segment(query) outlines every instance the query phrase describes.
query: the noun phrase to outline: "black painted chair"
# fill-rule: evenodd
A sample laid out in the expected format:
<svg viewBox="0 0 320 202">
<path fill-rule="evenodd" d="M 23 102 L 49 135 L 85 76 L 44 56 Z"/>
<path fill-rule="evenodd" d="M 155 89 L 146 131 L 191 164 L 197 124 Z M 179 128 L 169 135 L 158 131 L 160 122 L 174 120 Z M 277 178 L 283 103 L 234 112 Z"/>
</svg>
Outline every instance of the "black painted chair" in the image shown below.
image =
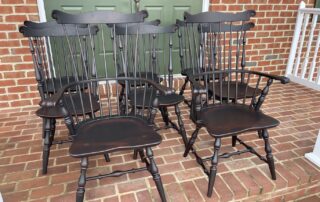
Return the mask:
<svg viewBox="0 0 320 202">
<path fill-rule="evenodd" d="M 138 53 L 139 28 L 135 34 L 129 36 L 134 39 L 134 43 L 130 43 L 130 48 L 126 48 L 125 44 L 120 45 L 116 35 L 116 24 L 124 29 L 126 34 L 122 36 L 127 42 L 129 37 L 128 32 L 131 23 L 135 23 L 134 27 L 140 27 L 139 23 L 142 23 L 148 14 L 144 11 L 133 14 L 125 14 L 109 11 L 98 11 L 74 15 L 65 13 L 60 11 L 54 11 L 53 16 L 63 27 L 71 25 L 78 29 L 83 25 L 87 25 L 89 29 L 94 26 L 98 26 L 100 31 L 98 35 L 90 37 L 86 53 L 82 48 L 79 53 L 84 54 L 88 57 L 86 61 L 82 60 L 84 66 L 92 68 L 96 75 L 88 80 L 75 82 L 65 87 L 52 97 L 41 103 L 44 108 L 52 106 L 60 105 L 63 110 L 65 122 L 73 139 L 73 141 L 69 150 L 71 156 L 81 159 L 81 168 L 76 197 L 77 202 L 83 201 L 86 181 L 108 177 L 115 177 L 130 173 L 148 170 L 152 175 L 160 195 L 162 201 L 166 201 L 164 190 L 158 170 L 153 157 L 152 147 L 161 143 L 161 137 L 153 128 L 154 119 L 159 105 L 159 96 L 172 93 L 170 91 L 153 81 L 136 76 L 120 75 L 118 61 L 123 61 L 122 65 L 124 69 L 128 69 L 129 59 L 133 59 L 133 64 L 137 64 L 138 60 L 136 57 L 132 58 L 128 57 L 129 54 L 137 55 Z M 139 151 L 140 156 L 146 167 L 138 168 L 122 171 L 115 171 L 105 174 L 101 174 L 97 176 L 87 176 L 86 172 L 88 167 L 89 159 L 92 156 L 124 150 L 134 150 Z M 71 108 L 65 100 L 72 99 L 76 94 L 82 103 L 87 99 L 90 105 L 91 113 L 87 117 L 84 113 L 79 119 L 79 116 L 71 116 L 74 111 L 73 102 L 71 102 Z M 99 108 L 98 112 L 93 110 L 94 99 L 89 95 L 96 95 L 98 99 Z M 69 59 L 74 63 L 77 59 L 75 55 Z M 81 86 L 87 86 L 87 89 L 81 91 Z M 137 72 L 137 66 L 134 66 L 134 72 Z M 143 102 L 138 104 L 138 97 Z M 81 36 L 79 36 L 79 43 L 81 40 Z"/>
<path fill-rule="evenodd" d="M 65 85 L 73 82 L 87 79 L 92 75 L 89 75 L 91 71 L 83 66 L 78 64 L 73 69 L 70 59 L 70 53 L 66 48 L 66 42 L 63 27 L 54 21 L 42 23 L 38 23 L 29 21 L 25 21 L 24 26 L 20 27 L 20 32 L 26 37 L 28 37 L 30 50 L 32 55 L 36 78 L 38 85 L 38 89 L 41 100 L 43 100 L 53 95 L 61 88 Z M 56 119 L 63 118 L 62 112 L 59 106 L 48 108 L 41 108 L 36 111 L 36 114 L 43 119 L 43 152 L 42 173 L 46 174 L 47 172 L 51 145 L 60 144 L 72 141 L 69 139 L 56 141 L 54 140 L 55 132 Z M 77 30 L 72 27 L 68 26 L 64 28 L 68 31 L 69 42 L 74 43 L 75 36 L 81 35 L 83 37 L 89 36 L 89 32 L 96 36 L 98 30 L 97 27 L 93 27 L 89 30 L 86 28 L 81 28 Z M 80 114 L 82 113 L 79 100 L 75 99 L 76 114 L 72 115 Z M 79 47 L 76 46 L 72 48 L 75 54 Z M 84 105 L 86 112 L 89 112 L 88 105 Z M 99 106 L 95 103 L 94 110 L 98 110 Z M 87 44 L 85 40 L 82 40 L 83 44 Z M 70 103 L 72 101 L 68 100 L 66 101 Z"/>
<path fill-rule="evenodd" d="M 165 123 L 165 128 L 171 127 L 179 132 L 185 145 L 186 145 L 187 141 L 186 133 L 182 119 L 179 104 L 184 101 L 184 96 L 174 93 L 173 85 L 172 49 L 172 38 L 176 31 L 176 25 L 166 26 L 167 27 L 153 25 L 149 23 L 144 23 L 139 26 L 131 26 L 127 27 L 121 26 L 116 26 L 116 43 L 119 44 L 119 55 L 121 56 L 127 50 L 132 49 L 131 44 L 135 44 L 135 38 L 130 37 L 135 35 L 139 29 L 139 40 L 137 43 L 137 54 L 129 51 L 128 58 L 120 57 L 117 66 L 120 67 L 118 71 L 119 75 L 131 77 L 133 76 L 152 80 L 161 85 L 167 89 L 173 92 L 169 95 L 159 95 L 159 107 L 163 120 Z M 178 127 L 169 117 L 167 107 L 174 107 L 178 122 Z M 138 95 L 137 100 L 137 105 L 142 105 L 143 103 Z M 145 93 L 155 95 L 155 93 L 149 90 Z M 133 96 L 129 94 L 129 99 L 133 100 Z M 127 34 L 129 38 L 122 37 Z M 132 63 L 132 61 L 137 61 L 136 63 Z M 137 151 L 134 156 L 136 158 Z M 142 95 L 144 92 L 140 92 Z"/>
<path fill-rule="evenodd" d="M 227 48 L 225 45 L 240 46 L 237 57 L 240 57 L 239 64 L 231 64 L 232 68 L 240 69 L 245 69 L 246 65 L 246 44 L 247 32 L 254 27 L 254 23 L 248 22 L 251 17 L 255 16 L 255 12 L 252 12 L 249 18 L 245 20 L 242 24 L 211 24 L 211 20 L 207 19 L 202 22 L 194 23 L 189 20 L 181 21 L 177 19 L 176 23 L 179 28 L 178 30 L 179 46 L 179 52 L 181 68 L 181 74 L 186 78 L 180 90 L 180 95 L 183 95 L 186 87 L 189 81 L 189 77 L 195 74 L 214 70 L 212 69 L 218 70 L 230 68 L 228 65 L 228 61 L 222 61 L 222 65 L 218 67 L 217 65 L 217 56 L 219 53 L 226 54 Z M 234 41 L 230 44 L 225 44 L 219 51 L 217 42 L 219 41 L 218 36 L 222 37 L 221 41 L 225 39 L 229 34 L 232 34 Z M 249 87 L 248 92 L 246 96 L 250 96 L 253 89 Z M 234 90 L 235 84 L 231 83 L 230 88 Z M 186 104 L 190 105 L 190 100 L 185 100 Z M 262 91 L 258 88 L 257 96 Z M 207 58 L 206 63 L 203 58 Z M 229 98 L 234 100 L 234 96 Z M 213 80 L 217 80 L 220 78 L 216 78 Z M 242 89 L 244 85 L 240 85 Z M 243 88 L 240 92 L 244 92 Z M 226 99 L 224 95 L 222 99 Z M 216 96 L 220 96 L 217 93 Z"/>
<path fill-rule="evenodd" d="M 244 40 L 239 40 L 240 36 L 244 36 L 245 29 L 240 29 L 239 34 L 232 34 L 235 28 L 249 26 L 253 26 L 244 22 L 256 13 L 253 11 L 246 11 L 244 12 L 231 14 L 231 13 L 210 12 L 193 15 L 185 13 L 185 21 L 193 26 L 201 29 L 205 27 L 210 30 L 216 28 L 220 29 L 213 34 L 207 35 L 203 43 L 203 50 L 206 50 L 206 57 L 200 57 L 196 64 L 202 64 L 207 67 L 208 71 L 196 73 L 195 75 L 188 77 L 191 83 L 192 91 L 191 111 L 190 116 L 196 125 L 196 129 L 193 133 L 190 139 L 184 154 L 186 157 L 191 150 L 196 157 L 197 161 L 203 168 L 209 179 L 207 196 L 211 197 L 217 171 L 218 159 L 225 158 L 247 152 L 257 155 L 260 159 L 268 164 L 271 174 L 272 179 L 276 180 L 276 174 L 272 152 L 269 141 L 268 129 L 275 127 L 279 124 L 278 120 L 266 115 L 261 111 L 261 107 L 269 91 L 270 87 L 274 80 L 278 80 L 283 84 L 290 82 L 288 78 L 281 76 L 276 76 L 260 72 L 245 70 L 243 63 L 245 55 L 241 57 L 241 44 L 245 45 Z M 214 139 L 213 155 L 207 158 L 201 158 L 193 147 L 198 135 L 199 131 L 203 126 Z M 241 134 L 249 131 L 257 131 L 259 137 L 264 139 L 265 145 L 266 157 L 261 156 L 254 149 L 239 138 Z M 221 154 L 219 152 L 221 145 L 221 139 L 226 137 L 233 137 L 233 146 L 238 142 L 246 148 L 244 150 Z M 204 164 L 205 161 L 210 161 L 211 165 L 209 169 Z"/>
</svg>

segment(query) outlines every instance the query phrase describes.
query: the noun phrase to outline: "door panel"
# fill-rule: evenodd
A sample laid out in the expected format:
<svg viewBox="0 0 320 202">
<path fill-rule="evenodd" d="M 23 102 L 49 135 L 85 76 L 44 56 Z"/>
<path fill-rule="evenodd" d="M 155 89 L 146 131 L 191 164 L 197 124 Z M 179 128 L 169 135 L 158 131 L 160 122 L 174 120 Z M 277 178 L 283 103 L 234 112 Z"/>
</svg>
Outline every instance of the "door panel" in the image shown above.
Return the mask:
<svg viewBox="0 0 320 202">
<path fill-rule="evenodd" d="M 161 19 L 161 25 L 165 25 L 174 24 L 177 19 L 183 19 L 183 14 L 186 10 L 191 13 L 196 13 L 201 12 L 202 6 L 202 0 L 140 0 L 139 9 L 144 10 L 142 9 L 148 10 L 149 14 L 148 20 Z M 65 0 L 44 0 L 45 7 L 47 19 L 51 21 L 51 13 L 53 9 L 63 10 L 67 12 L 73 13 L 86 12 L 96 10 L 110 10 L 129 13 L 135 11 L 135 5 L 134 0 Z M 173 67 L 174 73 L 180 73 L 180 63 L 178 47 L 179 46 L 177 34 L 175 34 L 173 38 Z M 106 55 L 109 62 L 111 59 L 111 48 L 107 48 L 106 54 L 102 48 L 102 42 L 96 45 L 96 50 L 100 52 L 100 56 L 103 57 Z M 97 64 L 102 64 L 103 61 L 96 58 Z M 104 67 L 98 66 L 98 71 L 104 71 Z M 108 67 L 110 73 L 115 68 L 113 67 Z M 109 38 L 107 38 L 106 44 L 110 43 Z M 164 64 L 164 68 L 166 68 L 167 64 Z M 167 48 L 169 45 L 164 44 Z M 166 49 L 162 51 L 167 51 Z"/>
</svg>

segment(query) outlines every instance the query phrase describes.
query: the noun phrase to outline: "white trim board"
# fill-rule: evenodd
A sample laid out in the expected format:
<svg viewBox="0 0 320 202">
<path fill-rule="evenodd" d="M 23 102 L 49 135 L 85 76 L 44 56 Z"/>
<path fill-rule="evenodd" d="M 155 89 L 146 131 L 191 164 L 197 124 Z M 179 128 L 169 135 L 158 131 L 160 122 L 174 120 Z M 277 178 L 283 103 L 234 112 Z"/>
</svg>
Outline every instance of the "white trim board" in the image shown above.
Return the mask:
<svg viewBox="0 0 320 202">
<path fill-rule="evenodd" d="M 40 22 L 45 22 L 47 21 L 46 16 L 46 14 L 44 4 L 44 0 L 37 0 L 37 3 L 39 15 Z M 209 11 L 210 4 L 210 0 L 202 0 L 203 4 L 202 2 L 202 12 L 204 12 Z"/>
</svg>

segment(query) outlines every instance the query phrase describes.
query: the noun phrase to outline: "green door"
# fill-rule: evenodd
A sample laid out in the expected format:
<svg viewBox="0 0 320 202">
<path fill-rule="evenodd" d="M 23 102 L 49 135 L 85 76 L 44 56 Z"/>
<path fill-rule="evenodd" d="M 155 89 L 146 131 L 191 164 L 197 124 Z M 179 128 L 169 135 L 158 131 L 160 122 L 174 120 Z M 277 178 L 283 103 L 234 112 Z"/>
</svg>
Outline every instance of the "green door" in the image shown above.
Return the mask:
<svg viewBox="0 0 320 202">
<path fill-rule="evenodd" d="M 185 10 L 191 13 L 196 13 L 201 12 L 202 6 L 202 0 L 141 0 L 136 5 L 134 0 L 44 0 L 44 4 L 46 12 L 46 16 L 48 20 L 52 20 L 51 15 L 52 10 L 62 10 L 66 12 L 75 13 L 92 11 L 97 10 L 111 10 L 128 13 L 133 12 L 138 8 L 140 10 L 147 10 L 149 14 L 148 20 L 161 19 L 161 25 L 165 25 L 174 24 L 177 19 L 183 19 L 183 14 Z M 176 34 L 173 41 L 173 67 L 174 73 L 180 73 L 180 67 L 178 51 L 178 40 Z"/>
</svg>

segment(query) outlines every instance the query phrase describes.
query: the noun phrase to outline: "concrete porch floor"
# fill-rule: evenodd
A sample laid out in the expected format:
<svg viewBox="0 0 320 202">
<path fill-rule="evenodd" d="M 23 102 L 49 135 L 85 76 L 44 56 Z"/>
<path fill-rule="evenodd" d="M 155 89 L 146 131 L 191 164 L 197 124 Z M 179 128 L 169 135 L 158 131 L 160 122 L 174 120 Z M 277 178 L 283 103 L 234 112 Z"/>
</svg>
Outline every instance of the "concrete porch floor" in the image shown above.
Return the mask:
<svg viewBox="0 0 320 202">
<path fill-rule="evenodd" d="M 180 136 L 173 129 L 161 130 L 163 141 L 154 151 L 155 156 L 165 188 L 168 201 L 242 201 L 320 201 L 320 169 L 304 158 L 304 154 L 312 151 L 320 126 L 320 93 L 296 84 L 291 83 L 287 85 L 274 84 L 263 107 L 263 112 L 280 120 L 281 124 L 276 128 L 269 130 L 271 145 L 275 159 L 277 175 L 277 181 L 271 180 L 267 165 L 251 154 L 245 154 L 227 159 L 222 159 L 219 164 L 214 193 L 211 199 L 206 197 L 207 179 L 191 153 L 186 159 L 182 156 L 184 149 Z M 68 151 L 69 144 L 57 145 L 52 146 L 48 172 L 47 176 L 41 173 L 42 152 L 41 119 L 34 115 L 36 108 L 21 108 L 0 111 L 0 191 L 5 202 L 30 201 L 75 201 L 75 194 L 79 173 L 79 160 L 68 156 Z M 85 200 L 90 201 L 159 201 L 159 197 L 152 179 L 147 171 L 114 178 L 106 178 L 101 180 L 89 181 L 86 186 Z M 90 159 L 88 175 L 108 172 L 125 168 L 137 167 L 143 165 L 140 161 L 132 159 L 132 151 L 117 153 L 111 154 L 111 162 L 107 164 L 102 156 Z M 196 147 L 202 156 L 207 156 L 212 153 L 213 140 L 202 128 Z M 255 133 L 247 133 L 239 136 L 264 155 L 264 144 Z M 193 133 L 194 125 L 189 119 L 189 111 L 187 106 L 182 103 L 181 108 L 188 137 Z M 67 137 L 67 132 L 63 123 L 59 121 L 56 134 L 56 139 L 61 139 Z M 231 146 L 231 138 L 225 138 L 222 144 L 222 152 L 234 150 Z M 170 116 L 175 120 L 174 110 L 170 108 Z M 157 117 L 157 123 L 162 124 L 160 117 Z"/>
</svg>

